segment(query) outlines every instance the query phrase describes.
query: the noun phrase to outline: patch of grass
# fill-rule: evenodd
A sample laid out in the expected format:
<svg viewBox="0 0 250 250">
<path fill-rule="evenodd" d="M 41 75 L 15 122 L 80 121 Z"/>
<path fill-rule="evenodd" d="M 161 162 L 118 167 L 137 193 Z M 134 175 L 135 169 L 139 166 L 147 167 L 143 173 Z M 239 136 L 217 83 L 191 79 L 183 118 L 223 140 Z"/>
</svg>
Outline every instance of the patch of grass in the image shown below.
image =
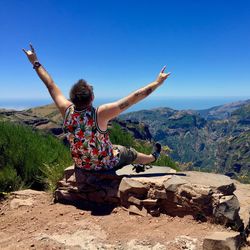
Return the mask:
<svg viewBox="0 0 250 250">
<path fill-rule="evenodd" d="M 43 173 L 45 177 L 42 181 L 44 181 L 46 184 L 46 189 L 53 192 L 54 191 L 55 191 L 57 184 L 57 182 L 63 178 L 65 166 L 64 165 L 56 164 L 50 165 L 45 163 L 44 162 L 43 167 L 40 168 L 41 172 Z"/>
<path fill-rule="evenodd" d="M 132 135 L 128 132 L 127 132 L 120 127 L 117 123 L 113 123 L 111 129 L 109 129 L 110 137 L 110 139 L 113 144 L 126 146 L 127 147 L 132 147 L 130 146 L 134 145 L 134 139 Z"/>
<path fill-rule="evenodd" d="M 21 177 L 17 175 L 17 171 L 12 167 L 9 165 L 5 165 L 0 171 L 0 192 L 7 192 L 19 189 L 22 185 L 22 181 Z"/>
</svg>

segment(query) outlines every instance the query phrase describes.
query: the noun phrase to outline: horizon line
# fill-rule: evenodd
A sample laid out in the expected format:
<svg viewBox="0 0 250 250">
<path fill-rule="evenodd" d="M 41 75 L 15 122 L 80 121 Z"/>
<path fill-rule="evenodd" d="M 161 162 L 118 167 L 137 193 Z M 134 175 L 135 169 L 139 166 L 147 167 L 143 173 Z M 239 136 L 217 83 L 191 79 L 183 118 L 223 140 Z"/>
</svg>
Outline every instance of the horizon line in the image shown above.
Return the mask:
<svg viewBox="0 0 250 250">
<path fill-rule="evenodd" d="M 149 97 L 146 99 L 142 99 L 145 100 L 155 99 L 170 98 L 250 98 L 250 96 L 235 96 L 231 95 L 233 96 L 155 96 Z M 42 100 L 47 101 L 51 100 L 53 102 L 52 98 L 49 97 L 47 98 L 42 97 L 40 98 L 29 97 L 25 98 L 12 98 L 0 97 L 0 102 L 3 101 L 9 101 L 18 100 L 22 101 L 29 100 L 37 100 L 41 101 Z M 110 96 L 106 97 L 95 97 L 95 100 L 100 99 L 108 99 L 119 98 L 123 98 L 123 96 Z M 69 99 L 68 97 L 67 99 Z"/>
</svg>

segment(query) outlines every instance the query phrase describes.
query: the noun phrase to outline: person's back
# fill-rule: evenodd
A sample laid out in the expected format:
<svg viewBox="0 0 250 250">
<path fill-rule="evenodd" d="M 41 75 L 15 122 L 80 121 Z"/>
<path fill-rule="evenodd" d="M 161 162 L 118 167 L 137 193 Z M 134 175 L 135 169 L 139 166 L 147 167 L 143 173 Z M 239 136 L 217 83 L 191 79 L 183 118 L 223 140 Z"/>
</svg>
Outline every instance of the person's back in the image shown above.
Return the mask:
<svg viewBox="0 0 250 250">
<path fill-rule="evenodd" d="M 81 168 L 87 170 L 108 170 L 113 168 L 119 162 L 119 158 L 113 155 L 113 146 L 110 141 L 108 131 L 102 131 L 99 127 L 96 118 L 97 117 L 96 110 L 92 105 L 80 111 L 76 110 L 73 104 L 67 108 L 63 124 L 63 129 L 70 144 L 71 154 L 74 161 L 76 167 Z"/>
</svg>

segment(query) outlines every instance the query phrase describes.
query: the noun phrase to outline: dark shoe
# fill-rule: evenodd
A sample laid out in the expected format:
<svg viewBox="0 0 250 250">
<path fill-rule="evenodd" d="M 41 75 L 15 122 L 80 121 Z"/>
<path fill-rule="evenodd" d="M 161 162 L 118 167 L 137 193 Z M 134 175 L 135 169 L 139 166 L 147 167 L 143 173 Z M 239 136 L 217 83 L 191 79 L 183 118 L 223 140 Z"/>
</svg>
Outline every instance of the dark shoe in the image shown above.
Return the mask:
<svg viewBox="0 0 250 250">
<path fill-rule="evenodd" d="M 159 143 L 155 143 L 154 148 L 154 152 L 152 153 L 153 157 L 154 155 L 155 161 L 159 158 L 161 151 L 161 144 Z"/>
<path fill-rule="evenodd" d="M 145 165 L 141 164 L 131 164 L 133 165 L 133 169 L 131 169 L 137 173 L 144 172 L 145 172 Z"/>
</svg>

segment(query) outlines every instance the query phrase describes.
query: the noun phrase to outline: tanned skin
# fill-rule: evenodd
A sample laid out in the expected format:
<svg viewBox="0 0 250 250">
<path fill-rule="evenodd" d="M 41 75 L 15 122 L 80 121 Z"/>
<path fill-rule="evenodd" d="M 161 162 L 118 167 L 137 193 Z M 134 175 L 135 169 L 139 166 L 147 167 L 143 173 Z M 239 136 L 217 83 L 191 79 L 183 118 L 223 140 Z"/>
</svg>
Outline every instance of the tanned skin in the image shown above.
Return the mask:
<svg viewBox="0 0 250 250">
<path fill-rule="evenodd" d="M 98 124 L 101 130 L 105 131 L 107 129 L 108 123 L 110 120 L 116 117 L 121 113 L 133 105 L 137 103 L 148 96 L 166 80 L 171 73 L 164 73 L 166 66 L 164 66 L 160 72 L 156 80 L 150 83 L 146 86 L 132 93 L 126 97 L 112 103 L 102 105 L 98 108 L 97 119 Z M 66 109 L 72 104 L 62 93 L 51 77 L 42 65 L 36 69 L 37 74 L 44 83 L 63 117 L 64 117 Z M 36 53 L 32 45 L 30 44 L 31 50 L 27 50 L 23 49 L 24 52 L 33 66 L 38 59 Z"/>
<path fill-rule="evenodd" d="M 121 113 L 133 105 L 137 103 L 142 100 L 148 96 L 166 80 L 170 74 L 171 73 L 164 73 L 166 66 L 164 66 L 160 72 L 156 80 L 152 82 L 146 86 L 132 93 L 126 97 L 112 103 L 101 105 L 98 109 L 98 122 L 99 126 L 102 130 L 106 130 L 107 128 L 108 121 L 116 117 Z"/>
<path fill-rule="evenodd" d="M 63 117 L 64 117 L 67 107 L 72 104 L 62 93 L 58 86 L 55 83 L 51 77 L 42 65 L 40 67 L 36 69 L 36 71 L 41 80 L 43 81 L 49 92 L 51 96 L 59 110 Z M 27 50 L 23 49 L 24 52 L 27 56 L 32 65 L 38 60 L 36 53 L 32 45 L 30 43 L 30 46 L 31 50 Z"/>
</svg>

